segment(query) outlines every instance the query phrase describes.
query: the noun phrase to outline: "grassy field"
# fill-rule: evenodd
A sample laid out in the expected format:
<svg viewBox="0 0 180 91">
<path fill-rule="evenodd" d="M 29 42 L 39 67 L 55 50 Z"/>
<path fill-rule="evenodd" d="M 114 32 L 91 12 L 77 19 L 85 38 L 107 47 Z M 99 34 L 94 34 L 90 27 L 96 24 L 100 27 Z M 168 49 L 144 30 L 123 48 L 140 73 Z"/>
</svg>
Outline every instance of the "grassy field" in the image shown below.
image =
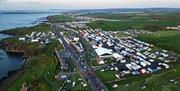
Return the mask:
<svg viewBox="0 0 180 91">
<path fill-rule="evenodd" d="M 180 31 L 156 31 L 158 32 L 154 32 L 153 34 L 144 34 L 137 37 L 137 39 L 153 44 L 157 46 L 168 50 L 172 50 L 178 53 L 180 53 Z"/>
<path fill-rule="evenodd" d="M 131 21 L 96 21 L 92 22 L 89 24 L 88 25 L 92 28 L 102 28 L 103 30 L 110 31 L 126 30 L 127 29 L 143 29 L 148 30 L 155 31 L 163 29 L 167 26 L 175 26 L 180 25 L 180 22 L 176 21 L 152 21 L 138 20 L 135 20 Z"/>
<path fill-rule="evenodd" d="M 53 16 L 48 16 L 48 20 L 51 22 L 69 22 L 74 20 L 75 19 L 71 17 L 66 15 L 55 15 Z"/>
<path fill-rule="evenodd" d="M 32 43 L 28 41 L 19 41 L 18 38 L 14 37 L 10 37 L 12 38 L 8 38 L 1 41 L 3 44 L 7 44 L 6 45 L 2 47 L 5 48 L 7 50 L 15 50 L 19 51 L 24 52 L 24 55 L 28 57 L 29 56 L 37 55 L 42 53 L 44 49 L 44 45 L 43 45 L 36 43 Z"/>
<path fill-rule="evenodd" d="M 139 19 L 147 20 L 151 20 L 149 19 L 154 20 L 152 19 L 159 20 L 180 20 L 180 18 L 179 13 L 95 13 L 91 14 L 86 14 L 85 16 L 93 17 L 98 18 L 112 19 L 123 20 L 141 20 Z"/>
<path fill-rule="evenodd" d="M 21 88 L 23 83 L 26 81 L 30 86 L 30 90 L 33 91 L 46 91 L 55 90 L 54 86 L 55 87 L 57 87 L 57 84 L 61 83 L 57 81 L 54 78 L 55 74 L 54 71 L 55 73 L 54 67 L 57 65 L 58 61 L 53 58 L 55 57 L 50 57 L 44 54 L 41 55 L 37 55 L 39 56 L 34 57 L 31 59 L 30 60 L 29 66 L 26 68 L 26 72 L 22 74 L 22 76 L 17 80 L 9 87 L 7 91 L 20 91 Z M 48 73 L 49 71 L 49 75 Z"/>
<path fill-rule="evenodd" d="M 157 74 L 145 75 L 144 76 L 130 77 L 125 80 L 124 80 L 117 82 L 106 84 L 111 91 L 178 91 L 180 90 L 179 85 L 180 87 L 180 81 L 176 81 L 179 83 L 175 84 L 174 82 L 170 82 L 170 80 L 178 79 L 180 76 L 180 65 L 178 64 L 177 66 L 168 70 L 164 70 L 164 71 Z M 116 88 L 111 87 L 115 84 L 118 84 L 118 87 Z M 142 87 L 145 86 L 147 87 L 144 89 L 140 88 Z M 126 85 L 127 84 L 129 85 Z"/>
<path fill-rule="evenodd" d="M 83 87 L 83 84 L 82 86 L 81 82 L 86 83 L 82 80 L 80 81 L 77 79 L 84 79 L 78 74 L 80 73 L 76 72 L 72 74 L 71 74 L 68 80 L 71 80 L 71 82 L 69 83 L 66 82 L 63 88 L 63 90 L 68 91 L 91 91 L 91 89 L 89 85 L 87 83 L 87 87 Z M 75 86 L 73 87 L 72 88 L 73 82 L 75 82 Z"/>
<path fill-rule="evenodd" d="M 99 70 L 97 70 L 96 73 L 98 76 L 99 77 L 104 81 L 102 82 L 107 82 L 112 81 L 116 79 L 115 74 L 118 72 L 114 71 L 106 71 L 102 72 Z"/>
<path fill-rule="evenodd" d="M 33 43 L 26 41 L 19 41 L 17 37 L 13 37 L 11 38 L 5 39 L 0 42 L 3 42 L 10 43 L 10 46 L 7 47 L 9 47 L 14 46 L 12 47 L 18 50 L 22 50 L 28 53 L 32 53 L 33 54 L 28 56 L 30 57 L 27 62 L 27 63 L 23 69 L 24 71 L 21 76 L 8 87 L 7 91 L 20 91 L 21 87 L 22 89 L 22 85 L 25 81 L 27 83 L 29 87 L 29 91 L 54 91 L 58 88 L 59 88 L 61 84 L 64 81 L 60 81 L 54 78 L 57 73 L 60 72 L 60 65 L 55 55 L 54 50 L 55 48 L 60 49 L 62 49 L 63 48 L 61 44 L 56 40 L 52 40 L 49 44 L 45 45 L 37 43 Z M 14 29 L 10 30 L 4 33 L 12 34 L 18 36 L 23 36 L 27 34 L 29 34 L 33 31 L 42 32 L 47 32 L 51 31 L 50 29 L 50 25 L 46 25 L 42 24 L 44 25 L 38 25 L 33 27 Z"/>
<path fill-rule="evenodd" d="M 103 18 L 109 19 L 113 19 L 122 20 L 120 21 L 95 21 L 90 23 L 89 26 L 92 28 L 102 28 L 102 29 L 107 31 L 109 30 L 113 31 L 112 30 L 116 31 L 115 30 L 119 31 L 118 30 L 135 29 L 143 29 L 148 30 L 155 31 L 163 29 L 165 29 L 166 26 L 176 26 L 180 25 L 180 18 L 179 13 L 171 13 L 173 14 L 165 13 L 159 13 L 155 14 L 143 13 L 136 13 L 132 14 L 97 14 L 87 15 L 87 16 Z"/>
<path fill-rule="evenodd" d="M 42 25 L 32 26 L 34 27 L 29 27 L 19 28 L 13 29 L 2 31 L 0 33 L 3 33 L 17 36 L 23 36 L 27 34 L 31 34 L 33 31 L 40 32 L 47 32 L 51 31 L 51 28 L 49 24 L 40 24 Z"/>
<path fill-rule="evenodd" d="M 38 55 L 34 56 L 30 58 L 27 65 L 29 65 L 25 68 L 26 70 L 19 79 L 18 79 L 13 83 L 12 84 L 8 89 L 8 91 L 19 91 L 23 83 L 26 82 L 30 85 L 30 91 L 49 91 L 56 90 L 56 89 L 59 85 L 62 82 L 57 80 L 53 77 L 57 74 L 58 71 L 55 70 L 60 70 L 60 66 L 58 65 L 58 61 L 55 56 L 53 51 L 54 47 L 58 47 L 59 46 L 55 46 L 57 42 L 51 42 L 53 43 L 46 46 L 45 47 L 46 51 Z"/>
</svg>

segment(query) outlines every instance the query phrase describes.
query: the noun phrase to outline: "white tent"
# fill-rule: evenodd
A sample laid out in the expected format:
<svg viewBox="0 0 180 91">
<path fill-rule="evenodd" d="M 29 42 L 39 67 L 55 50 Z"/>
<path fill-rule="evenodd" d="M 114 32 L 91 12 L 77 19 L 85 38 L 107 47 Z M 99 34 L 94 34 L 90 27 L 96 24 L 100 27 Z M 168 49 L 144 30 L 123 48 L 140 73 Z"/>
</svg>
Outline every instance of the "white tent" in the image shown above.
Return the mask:
<svg viewBox="0 0 180 91">
<path fill-rule="evenodd" d="M 105 48 L 101 47 L 100 47 L 96 49 L 95 50 L 98 55 L 99 56 L 103 56 L 105 54 L 112 55 L 112 50 L 110 49 Z"/>
</svg>

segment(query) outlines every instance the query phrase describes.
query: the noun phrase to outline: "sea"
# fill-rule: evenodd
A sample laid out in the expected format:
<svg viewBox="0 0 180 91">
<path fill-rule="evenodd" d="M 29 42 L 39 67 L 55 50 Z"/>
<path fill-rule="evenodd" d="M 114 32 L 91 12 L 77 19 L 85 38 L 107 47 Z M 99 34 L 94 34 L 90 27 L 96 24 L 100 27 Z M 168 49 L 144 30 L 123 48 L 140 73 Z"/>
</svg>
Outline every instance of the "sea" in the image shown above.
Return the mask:
<svg viewBox="0 0 180 91">
<path fill-rule="evenodd" d="M 37 24 L 43 22 L 41 21 L 45 21 L 47 16 L 52 15 L 54 15 L 54 13 L 37 14 L 28 14 L 30 13 L 26 14 L 5 14 L 1 13 L 3 14 L 0 13 L 0 31 L 4 30 L 11 29 L 19 27 L 27 27 L 37 25 Z"/>
<path fill-rule="evenodd" d="M 34 14 L 35 13 L 31 14 L 27 13 L 29 14 L 4 14 L 0 13 L 0 31 L 16 28 L 23 27 L 28 27 L 36 25 L 44 21 L 46 21 L 47 18 L 46 17 L 51 15 L 55 15 L 55 13 L 52 13 Z M 6 53 L 7 52 L 2 49 L 0 49 L 0 81 L 3 78 L 8 77 L 8 73 L 12 71 L 15 71 L 21 69 L 24 63 L 24 59 L 20 56 L 10 54 Z M 0 41 L 5 38 L 12 37 L 11 35 L 1 34 L 0 35 Z"/>
</svg>

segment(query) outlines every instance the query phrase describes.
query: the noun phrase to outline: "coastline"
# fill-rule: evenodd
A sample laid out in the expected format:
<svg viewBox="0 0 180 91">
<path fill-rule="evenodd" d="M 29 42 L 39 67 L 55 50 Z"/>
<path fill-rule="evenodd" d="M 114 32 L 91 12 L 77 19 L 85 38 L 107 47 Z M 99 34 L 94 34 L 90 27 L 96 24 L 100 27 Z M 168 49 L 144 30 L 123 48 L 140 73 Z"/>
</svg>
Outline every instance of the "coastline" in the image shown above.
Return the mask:
<svg viewBox="0 0 180 91">
<path fill-rule="evenodd" d="M 24 62 L 21 68 L 17 70 L 13 71 L 9 71 L 7 75 L 8 75 L 7 77 L 3 77 L 0 81 L 0 89 L 1 87 L 0 91 L 6 91 L 10 85 L 20 77 L 26 70 L 29 64 L 30 59 L 34 56 L 29 57 L 25 57 L 21 56 L 24 58 Z M 3 34 L 11 36 L 10 38 L 14 38 L 18 35 L 15 35 L 7 32 L 18 31 L 20 31 L 25 28 L 31 28 L 29 29 L 36 27 L 36 26 L 40 26 L 48 23 L 48 21 L 47 17 L 51 16 L 53 15 L 50 15 L 46 17 L 46 21 L 40 22 L 34 25 L 32 23 L 32 26 L 20 27 L 10 29 L 0 30 L 0 34 L 4 35 Z M 4 48 L 3 47 L 5 46 L 0 43 L 0 48 L 8 53 L 11 53 L 16 55 L 17 54 L 12 51 L 8 51 Z M 0 40 L 1 43 L 2 41 L 3 40 L 8 38 L 2 38 L 4 39 Z"/>
<path fill-rule="evenodd" d="M 5 78 L 1 81 L 0 82 L 0 89 L 1 87 L 0 91 L 6 91 L 9 86 L 16 80 L 25 72 L 26 68 L 28 65 L 28 63 L 29 59 L 25 59 L 24 63 L 21 68 L 21 69 L 14 71 L 9 75 L 7 76 L 9 77 Z"/>
<path fill-rule="evenodd" d="M 24 58 L 24 62 L 21 68 L 17 70 L 11 71 L 8 72 L 7 76 L 2 78 L 0 81 L 0 89 L 1 87 L 0 91 L 6 91 L 10 85 L 20 77 L 21 77 L 21 75 L 25 72 L 29 62 L 29 59 L 32 57 L 26 58 L 28 57 L 23 57 L 23 56 L 22 54 L 22 58 Z M 31 28 L 29 27 L 21 27 L 17 28 L 11 29 L 0 31 L 0 34 L 5 34 L 14 36 L 10 38 L 12 38 L 16 36 L 17 35 L 13 35 L 8 33 L 2 33 L 10 30 L 16 31 L 20 30 L 24 28 Z M 3 47 L 5 47 L 0 43 L 1 46 L 1 49 L 7 52 L 8 53 L 15 55 L 14 54 L 16 55 L 16 53 L 12 51 L 9 50 L 8 52 L 5 48 L 2 48 Z M 42 23 L 40 23 L 38 24 L 30 27 L 36 27 L 34 26 L 42 25 Z M 7 39 L 6 37 L 5 39 Z M 2 41 L 1 39 L 0 41 Z M 19 30 L 16 30 L 17 29 Z"/>
<path fill-rule="evenodd" d="M 0 80 L 0 89 L 1 87 L 0 91 L 6 91 L 9 86 L 16 80 L 25 72 L 26 68 L 28 65 L 28 63 L 29 59 L 25 57 L 24 58 L 22 53 L 16 53 L 9 51 L 8 51 L 4 48 L 2 47 L 4 47 L 0 42 L 0 49 L 6 51 L 7 54 L 10 55 L 17 55 L 22 57 L 24 59 L 21 61 L 24 61 L 23 64 L 20 69 L 15 70 L 11 71 L 10 70 L 7 74 L 7 76 L 2 77 Z M 12 38 L 16 36 L 9 35 L 12 37 L 3 38 L 2 40 L 0 40 L 1 42 L 3 39 Z M 5 33 L 0 33 L 1 34 L 3 34 L 10 35 Z M 5 29 L 4 31 L 6 31 Z"/>
<path fill-rule="evenodd" d="M 24 14 L 16 13 L 0 13 L 2 23 L 1 21 L 0 24 L 0 31 L 4 31 L 18 28 L 28 27 L 32 27 L 38 25 L 42 23 L 48 22 L 48 21 L 47 17 L 50 16 L 58 15 L 60 13 L 22 13 Z"/>
</svg>

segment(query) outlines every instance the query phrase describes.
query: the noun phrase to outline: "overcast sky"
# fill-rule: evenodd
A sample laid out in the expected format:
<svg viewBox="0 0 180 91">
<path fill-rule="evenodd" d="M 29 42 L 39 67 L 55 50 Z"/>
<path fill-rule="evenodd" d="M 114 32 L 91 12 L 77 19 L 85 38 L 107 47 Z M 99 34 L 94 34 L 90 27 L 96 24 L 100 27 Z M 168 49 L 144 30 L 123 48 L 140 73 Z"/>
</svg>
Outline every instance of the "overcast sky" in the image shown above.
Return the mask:
<svg viewBox="0 0 180 91">
<path fill-rule="evenodd" d="M 150 8 L 157 7 L 176 8 L 180 8 L 180 0 L 0 0 L 0 9 L 3 10 L 40 10 L 57 9 L 87 9 L 104 8 Z"/>
</svg>

